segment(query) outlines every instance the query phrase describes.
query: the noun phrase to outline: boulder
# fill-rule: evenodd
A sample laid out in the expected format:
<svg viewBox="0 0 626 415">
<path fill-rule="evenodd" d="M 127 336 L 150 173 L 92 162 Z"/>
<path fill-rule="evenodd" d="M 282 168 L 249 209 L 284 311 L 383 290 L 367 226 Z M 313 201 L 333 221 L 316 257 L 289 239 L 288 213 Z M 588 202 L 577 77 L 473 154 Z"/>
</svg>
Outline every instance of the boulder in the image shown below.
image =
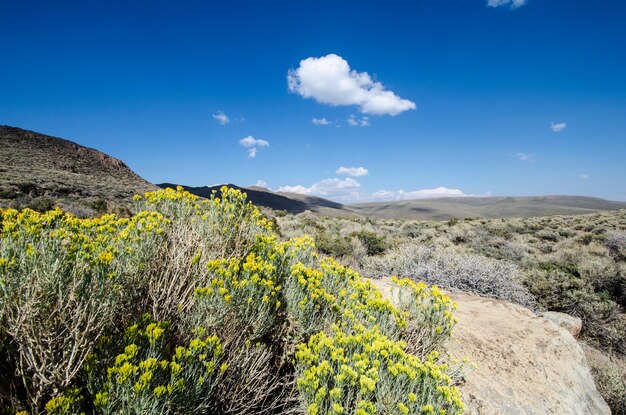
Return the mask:
<svg viewBox="0 0 626 415">
<path fill-rule="evenodd" d="M 502 301 L 465 294 L 448 294 L 459 306 L 455 313 L 458 319 L 448 351 L 455 357 L 467 357 L 479 367 L 468 373 L 465 382 L 459 386 L 466 406 L 466 414 L 513 415 L 549 414 L 588 415 L 596 414 L 609 415 L 611 411 L 597 390 L 583 351 L 570 332 L 545 318 L 537 316 L 526 308 Z M 371 280 L 392 303 L 395 299 L 393 285 L 389 279 Z"/>
<path fill-rule="evenodd" d="M 580 318 L 572 316 L 568 314 L 559 312 L 550 311 L 542 313 L 543 317 L 551 321 L 555 324 L 565 329 L 571 333 L 574 337 L 578 336 L 582 328 L 582 321 Z"/>
</svg>

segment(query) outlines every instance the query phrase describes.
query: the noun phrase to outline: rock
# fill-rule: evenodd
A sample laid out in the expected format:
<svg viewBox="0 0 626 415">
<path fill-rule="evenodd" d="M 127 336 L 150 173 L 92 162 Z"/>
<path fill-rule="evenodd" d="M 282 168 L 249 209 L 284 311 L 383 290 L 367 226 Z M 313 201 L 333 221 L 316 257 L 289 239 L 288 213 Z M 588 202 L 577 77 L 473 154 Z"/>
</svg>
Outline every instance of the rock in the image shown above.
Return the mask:
<svg viewBox="0 0 626 415">
<path fill-rule="evenodd" d="M 447 349 L 455 357 L 467 357 L 479 368 L 468 373 L 465 383 L 459 386 L 466 406 L 466 414 L 512 415 L 561 414 L 575 415 L 610 414 L 610 409 L 597 390 L 583 351 L 570 332 L 520 306 L 506 302 L 464 294 L 448 294 L 460 307 L 454 312 L 459 321 L 453 332 L 453 338 Z M 394 301 L 393 286 L 389 279 L 372 280 L 389 300 Z"/>
<path fill-rule="evenodd" d="M 550 311 L 542 313 L 542 316 L 553 322 L 555 324 L 569 331 L 572 335 L 576 337 L 580 332 L 582 328 L 582 321 L 580 318 L 572 316 L 568 314 L 559 312 Z"/>
</svg>

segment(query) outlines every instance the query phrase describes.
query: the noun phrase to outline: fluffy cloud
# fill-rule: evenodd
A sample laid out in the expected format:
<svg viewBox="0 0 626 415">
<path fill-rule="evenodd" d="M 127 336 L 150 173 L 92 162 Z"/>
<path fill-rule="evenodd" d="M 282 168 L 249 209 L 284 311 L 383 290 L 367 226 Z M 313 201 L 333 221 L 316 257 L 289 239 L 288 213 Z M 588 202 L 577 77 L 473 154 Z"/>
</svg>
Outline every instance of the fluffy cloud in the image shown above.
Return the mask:
<svg viewBox="0 0 626 415">
<path fill-rule="evenodd" d="M 280 192 L 287 192 L 324 197 L 336 200 L 340 200 L 347 201 L 356 196 L 357 192 L 356 192 L 360 185 L 357 181 L 351 178 L 340 179 L 336 178 L 329 178 L 313 184 L 309 188 L 301 185 L 291 186 L 282 186 L 277 190 Z"/>
<path fill-rule="evenodd" d="M 262 187 L 266 188 L 267 186 L 267 182 L 261 179 L 256 182 L 255 186 Z"/>
<path fill-rule="evenodd" d="M 496 7 L 508 5 L 513 9 L 515 9 L 522 6 L 526 3 L 526 0 L 487 0 L 487 5 L 490 7 Z"/>
<path fill-rule="evenodd" d="M 551 122 L 550 127 L 550 129 L 554 132 L 560 132 L 564 130 L 567 126 L 567 123 L 564 122 L 558 123 Z"/>
<path fill-rule="evenodd" d="M 534 156 L 530 154 L 526 153 L 520 153 L 522 152 L 518 153 L 517 152 L 516 156 L 519 160 L 523 161 L 530 162 L 534 161 Z"/>
<path fill-rule="evenodd" d="M 223 112 L 221 111 L 217 111 L 216 113 L 212 114 L 213 117 L 219 124 L 224 125 L 228 124 L 230 121 L 229 117 Z"/>
<path fill-rule="evenodd" d="M 314 118 L 316 117 L 312 118 L 312 123 L 315 125 L 322 125 L 324 126 L 332 124 L 333 123 L 325 118 Z"/>
<path fill-rule="evenodd" d="M 350 117 L 348 117 L 347 122 L 350 126 L 358 126 L 365 127 L 370 125 L 369 118 L 369 117 L 364 116 L 359 119 L 353 115 L 350 115 Z"/>
<path fill-rule="evenodd" d="M 247 149 L 248 154 L 248 158 L 255 158 L 257 154 L 259 148 L 265 147 L 269 147 L 269 142 L 265 140 L 261 139 L 255 139 L 251 135 L 239 140 L 239 144 Z"/>
<path fill-rule="evenodd" d="M 360 112 L 377 115 L 397 115 L 405 111 L 416 108 L 415 103 L 401 98 L 391 91 L 385 89 L 382 83 L 373 81 L 367 72 L 359 72 L 352 70 L 346 60 L 335 54 L 330 54 L 319 58 L 313 57 L 302 60 L 298 68 L 289 70 L 288 75 L 288 85 L 291 92 L 296 93 L 305 98 L 312 98 L 321 103 L 336 106 L 349 106 L 354 105 L 359 106 Z"/>
<path fill-rule="evenodd" d="M 365 176 L 369 173 L 368 169 L 367 169 L 363 167 L 345 167 L 341 166 L 336 170 L 336 174 L 341 175 L 346 175 L 354 177 L 360 177 Z"/>
<path fill-rule="evenodd" d="M 438 187 L 431 189 L 424 189 L 412 191 L 398 190 L 397 191 L 381 190 L 376 192 L 372 195 L 374 200 L 385 200 L 389 201 L 394 200 L 403 200 L 420 199 L 431 198 L 454 197 L 464 197 L 469 196 L 459 189 L 452 189 L 444 187 Z"/>
<path fill-rule="evenodd" d="M 278 192 L 288 192 L 314 196 L 318 196 L 344 203 L 354 203 L 372 201 L 393 201 L 419 199 L 451 197 L 463 197 L 474 196 L 465 193 L 459 189 L 454 189 L 443 187 L 411 191 L 399 190 L 380 190 L 374 193 L 368 193 L 360 192 L 360 183 L 354 179 L 350 178 L 346 178 L 342 180 L 337 178 L 329 178 L 313 184 L 309 188 L 301 185 L 289 186 L 282 186 L 277 189 Z M 484 195 L 489 197 L 490 193 Z"/>
</svg>

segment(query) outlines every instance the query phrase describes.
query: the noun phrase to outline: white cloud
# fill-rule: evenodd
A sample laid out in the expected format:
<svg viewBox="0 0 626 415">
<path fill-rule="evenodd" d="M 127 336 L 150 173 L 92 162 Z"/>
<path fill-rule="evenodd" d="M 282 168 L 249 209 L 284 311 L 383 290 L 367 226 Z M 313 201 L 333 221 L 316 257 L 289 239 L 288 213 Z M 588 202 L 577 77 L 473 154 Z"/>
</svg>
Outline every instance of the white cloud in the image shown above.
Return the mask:
<svg viewBox="0 0 626 415">
<path fill-rule="evenodd" d="M 258 148 L 267 147 L 269 146 L 269 142 L 265 140 L 261 139 L 255 139 L 251 135 L 239 140 L 239 144 L 247 149 L 248 154 L 248 158 L 255 158 L 257 154 Z"/>
<path fill-rule="evenodd" d="M 324 125 L 322 126 L 330 125 L 333 123 L 325 118 L 314 118 L 316 117 L 312 118 L 312 123 L 315 125 Z"/>
<path fill-rule="evenodd" d="M 431 198 L 454 197 L 465 197 L 469 196 L 459 189 L 454 189 L 443 187 L 439 187 L 431 189 L 424 189 L 412 191 L 398 190 L 394 191 L 384 190 L 379 190 L 372 195 L 373 199 L 378 200 L 385 200 L 389 201 L 394 200 L 403 200 L 420 199 Z"/>
<path fill-rule="evenodd" d="M 247 148 L 256 147 L 265 147 L 269 146 L 269 144 L 266 140 L 260 139 L 256 139 L 251 136 L 247 136 L 239 141 L 240 145 Z"/>
<path fill-rule="evenodd" d="M 262 187 L 266 188 L 267 186 L 267 182 L 261 179 L 260 179 L 256 182 L 255 186 Z"/>
<path fill-rule="evenodd" d="M 359 119 L 353 115 L 350 115 L 347 120 L 347 123 L 351 126 L 358 126 L 365 127 L 370 125 L 369 117 L 364 116 Z"/>
<path fill-rule="evenodd" d="M 589 175 L 587 174 L 581 174 L 579 177 L 584 180 L 588 179 L 589 177 Z"/>
<path fill-rule="evenodd" d="M 351 70 L 347 61 L 336 54 L 330 54 L 319 58 L 310 57 L 301 61 L 299 68 L 288 70 L 288 85 L 291 92 L 296 93 L 305 98 L 312 98 L 321 103 L 336 106 L 349 106 L 354 105 L 359 106 L 360 112 L 377 115 L 397 115 L 405 111 L 416 108 L 415 103 L 401 98 L 391 91 L 385 89 L 382 83 L 373 81 L 368 73 Z"/>
<path fill-rule="evenodd" d="M 423 189 L 411 191 L 399 190 L 380 190 L 374 193 L 359 192 L 361 186 L 359 182 L 351 178 L 340 179 L 336 178 L 329 178 L 316 183 L 308 187 L 300 185 L 290 186 L 282 186 L 277 189 L 278 192 L 288 192 L 321 197 L 344 203 L 354 203 L 372 201 L 393 201 L 434 198 L 455 197 L 464 197 L 474 196 L 476 195 L 466 194 L 462 190 L 443 187 L 439 187 L 431 189 Z M 491 196 L 490 191 L 482 196 Z"/>
<path fill-rule="evenodd" d="M 534 156 L 530 154 L 526 153 L 520 153 L 522 152 L 518 153 L 517 152 L 516 156 L 519 160 L 523 161 L 530 162 L 534 161 Z"/>
<path fill-rule="evenodd" d="M 229 117 L 223 112 L 221 111 L 217 111 L 216 113 L 212 114 L 213 118 L 219 123 L 222 125 L 225 125 L 229 123 L 230 121 Z"/>
<path fill-rule="evenodd" d="M 340 179 L 336 178 L 329 178 L 313 184 L 309 188 L 301 185 L 291 186 L 282 186 L 277 190 L 280 192 L 286 192 L 297 193 L 307 195 L 319 196 L 336 200 L 348 201 L 355 197 L 357 193 L 356 190 L 360 187 L 360 183 L 351 178 Z"/>
<path fill-rule="evenodd" d="M 346 175 L 354 177 L 360 177 L 368 175 L 369 172 L 367 168 L 361 167 L 345 167 L 341 166 L 336 170 L 336 174 L 341 175 Z"/>
<path fill-rule="evenodd" d="M 560 132 L 564 130 L 567 126 L 567 123 L 564 122 L 558 123 L 551 122 L 550 127 L 550 129 L 554 132 Z"/>
<path fill-rule="evenodd" d="M 487 0 L 487 5 L 490 7 L 496 7 L 508 5 L 513 9 L 515 9 L 522 6 L 526 3 L 526 0 Z"/>
</svg>

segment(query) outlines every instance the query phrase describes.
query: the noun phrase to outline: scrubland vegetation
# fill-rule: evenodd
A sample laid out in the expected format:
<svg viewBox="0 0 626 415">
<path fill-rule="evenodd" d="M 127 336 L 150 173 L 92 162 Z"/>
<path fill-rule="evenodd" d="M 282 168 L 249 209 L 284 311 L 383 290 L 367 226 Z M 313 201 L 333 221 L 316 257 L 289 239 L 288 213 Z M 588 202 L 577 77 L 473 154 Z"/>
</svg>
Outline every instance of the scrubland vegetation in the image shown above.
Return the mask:
<svg viewBox="0 0 626 415">
<path fill-rule="evenodd" d="M 0 210 L 0 413 L 11 414 L 155 414 L 280 414 L 296 413 L 321 414 L 459 414 L 464 410 L 456 384 L 460 364 L 445 353 L 444 345 L 455 323 L 454 305 L 439 289 L 405 279 L 395 279 L 400 302 L 394 307 L 368 282 L 351 269 L 328 257 L 319 258 L 311 237 L 280 238 L 275 224 L 267 219 L 236 190 L 223 189 L 221 196 L 202 201 L 185 191 L 167 189 L 136 197 L 136 214 L 127 218 L 108 215 L 82 220 L 56 209 L 48 212 Z M 359 242 L 363 260 L 387 250 L 387 236 L 366 228 L 350 236 Z"/>
<path fill-rule="evenodd" d="M 582 339 L 611 357 L 615 364 L 594 369 L 599 388 L 611 405 L 614 413 L 626 413 L 626 372 L 623 364 L 626 351 L 626 210 L 587 215 L 515 219 L 479 219 L 451 220 L 446 222 L 331 218 L 318 219 L 305 214 L 280 216 L 278 220 L 282 234 L 287 238 L 309 233 L 314 236 L 319 249 L 358 270 L 362 275 L 374 278 L 389 275 L 411 278 L 452 290 L 459 290 L 521 304 L 536 312 L 547 310 L 559 311 L 580 317 L 583 321 Z M 376 241 L 377 253 L 373 254 L 368 241 Z M 364 240 L 358 235 L 373 235 Z"/>
</svg>

